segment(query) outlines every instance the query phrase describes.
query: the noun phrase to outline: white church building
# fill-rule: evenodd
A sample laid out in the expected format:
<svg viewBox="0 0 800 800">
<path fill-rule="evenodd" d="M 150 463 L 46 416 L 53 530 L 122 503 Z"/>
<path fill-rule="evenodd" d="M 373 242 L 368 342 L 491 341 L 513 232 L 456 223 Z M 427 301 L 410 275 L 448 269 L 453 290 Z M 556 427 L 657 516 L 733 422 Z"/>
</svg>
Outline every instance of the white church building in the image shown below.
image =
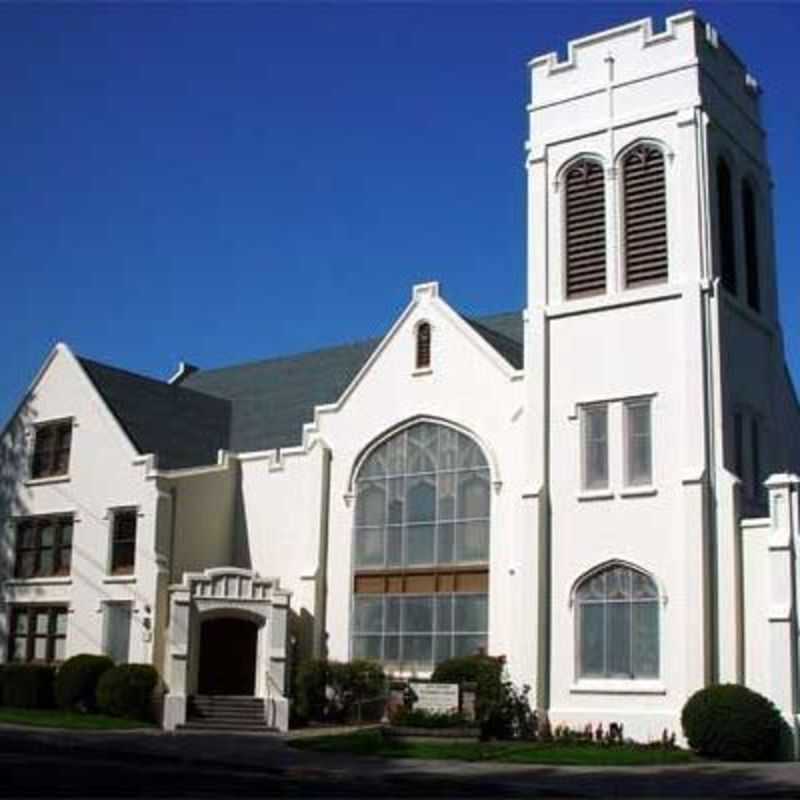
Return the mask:
<svg viewBox="0 0 800 800">
<path fill-rule="evenodd" d="M 2 434 L 0 469 L 0 660 L 59 662 L 75 654 L 107 652 L 118 661 L 153 663 L 163 677 L 165 728 L 183 724 L 193 695 L 241 695 L 262 699 L 268 725 L 288 726 L 288 675 L 293 661 L 312 656 L 377 659 L 392 676 L 426 676 L 445 657 L 479 651 L 505 656 L 512 680 L 532 685 L 536 704 L 554 723 L 623 722 L 627 734 L 643 740 L 680 729 L 680 711 L 690 693 L 713 682 L 741 682 L 771 698 L 795 729 L 798 711 L 800 409 L 785 362 L 777 299 L 770 175 L 757 81 L 713 29 L 691 12 L 671 17 L 659 33 L 648 18 L 570 42 L 565 60 L 551 53 L 532 59 L 528 147 L 528 295 L 525 309 L 486 317 L 468 318 L 449 305 L 435 282 L 414 286 L 407 307 L 381 339 L 206 371 L 184 364 L 168 382 L 94 362 L 56 344 Z"/>
</svg>

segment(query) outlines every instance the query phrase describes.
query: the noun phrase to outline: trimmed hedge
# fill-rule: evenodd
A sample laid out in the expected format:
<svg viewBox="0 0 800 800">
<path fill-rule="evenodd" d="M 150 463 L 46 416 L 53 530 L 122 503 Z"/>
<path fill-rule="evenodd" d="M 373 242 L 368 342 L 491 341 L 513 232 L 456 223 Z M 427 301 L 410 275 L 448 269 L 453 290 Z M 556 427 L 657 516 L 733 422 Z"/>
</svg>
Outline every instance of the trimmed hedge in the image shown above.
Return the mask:
<svg viewBox="0 0 800 800">
<path fill-rule="evenodd" d="M 54 707 L 54 685 L 55 671 L 54 667 L 42 664 L 25 664 L 11 663 L 5 665 L 2 672 L 2 704 L 10 707 L 30 709 L 48 709 Z"/>
<path fill-rule="evenodd" d="M 65 661 L 58 671 L 55 682 L 55 698 L 59 707 L 66 710 L 75 710 L 83 712 L 90 712 L 96 710 L 96 690 L 98 682 L 103 674 L 114 667 L 114 662 L 106 656 L 83 654 L 79 654 Z"/>
<path fill-rule="evenodd" d="M 772 760 L 780 757 L 785 723 L 775 706 L 765 697 L 743 686 L 735 684 L 722 684 L 704 688 L 692 695 L 683 707 L 681 718 L 684 733 L 691 747 L 702 756 L 733 761 L 757 761 Z"/>
<path fill-rule="evenodd" d="M 98 708 L 101 712 L 114 716 L 147 721 L 152 717 L 152 700 L 153 692 L 158 682 L 158 674 L 155 668 L 147 664 L 122 664 L 104 672 L 98 681 L 96 695 Z"/>
</svg>

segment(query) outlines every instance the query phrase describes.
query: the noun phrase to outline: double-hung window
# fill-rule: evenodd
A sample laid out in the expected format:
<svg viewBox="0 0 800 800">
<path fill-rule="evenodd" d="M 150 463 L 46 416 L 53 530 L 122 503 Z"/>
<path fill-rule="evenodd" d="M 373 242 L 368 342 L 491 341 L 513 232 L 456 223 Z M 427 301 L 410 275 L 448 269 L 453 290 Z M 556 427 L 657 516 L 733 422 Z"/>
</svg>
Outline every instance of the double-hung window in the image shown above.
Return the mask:
<svg viewBox="0 0 800 800">
<path fill-rule="evenodd" d="M 54 422 L 36 426 L 33 458 L 31 468 L 31 477 L 35 479 L 49 477 L 62 476 L 68 474 L 70 456 L 72 432 L 72 420 Z"/>
<path fill-rule="evenodd" d="M 116 575 L 133 574 L 135 566 L 136 533 L 137 523 L 137 509 L 120 509 L 113 512 L 111 547 L 110 572 Z"/>
<path fill-rule="evenodd" d="M 61 606 L 30 605 L 32 606 L 12 606 L 10 616 L 9 661 L 25 662 L 34 661 L 44 662 L 63 661 L 65 654 L 67 615 L 67 607 Z"/>
<path fill-rule="evenodd" d="M 652 484 L 652 447 L 651 424 L 651 404 L 649 399 L 627 401 L 624 405 L 625 453 L 625 485 L 630 486 L 646 486 Z"/>
<path fill-rule="evenodd" d="M 582 482 L 584 490 L 591 491 L 607 489 L 609 485 L 608 452 L 608 404 L 595 404 L 582 407 L 581 419 L 583 448 L 583 457 Z"/>
<path fill-rule="evenodd" d="M 73 525 L 73 520 L 71 516 L 55 517 L 47 517 L 26 518 L 17 523 L 17 533 L 15 571 L 15 577 L 22 578 L 65 576 L 70 575 Z"/>
</svg>

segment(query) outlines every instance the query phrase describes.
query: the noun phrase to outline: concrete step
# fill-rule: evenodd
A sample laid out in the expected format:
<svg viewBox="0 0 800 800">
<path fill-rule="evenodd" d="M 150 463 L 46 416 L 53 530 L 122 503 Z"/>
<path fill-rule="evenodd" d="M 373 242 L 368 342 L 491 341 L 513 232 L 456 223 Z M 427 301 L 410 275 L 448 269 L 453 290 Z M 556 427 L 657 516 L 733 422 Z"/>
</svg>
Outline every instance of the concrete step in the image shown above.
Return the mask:
<svg viewBox="0 0 800 800">
<path fill-rule="evenodd" d="M 190 698 L 186 724 L 179 726 L 179 730 L 192 731 L 223 732 L 269 732 L 264 717 L 264 703 L 262 699 L 248 696 L 198 695 Z"/>
<path fill-rule="evenodd" d="M 186 723 L 176 727 L 178 731 L 218 732 L 243 733 L 267 733 L 274 732 L 277 730 L 268 726 L 263 722 L 260 724 L 245 724 L 217 722 L 191 720 Z"/>
</svg>

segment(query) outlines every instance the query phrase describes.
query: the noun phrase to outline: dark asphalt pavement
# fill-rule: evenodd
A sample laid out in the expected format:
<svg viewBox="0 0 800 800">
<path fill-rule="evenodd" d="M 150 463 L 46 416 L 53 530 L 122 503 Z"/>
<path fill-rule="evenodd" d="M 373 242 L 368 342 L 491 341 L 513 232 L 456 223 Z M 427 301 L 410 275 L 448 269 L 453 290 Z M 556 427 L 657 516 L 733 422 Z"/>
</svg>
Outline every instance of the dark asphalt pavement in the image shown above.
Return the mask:
<svg viewBox="0 0 800 800">
<path fill-rule="evenodd" d="M 462 797 L 559 798 L 638 797 L 765 797 L 800 798 L 800 764 L 731 765 L 709 764 L 682 767 L 618 768 L 578 768 L 374 759 L 315 754 L 290 748 L 279 737 L 143 733 L 114 734 L 49 732 L 4 728 L 0 730 L 0 797 L 104 797 L 211 798 L 302 797 L 457 798 Z"/>
</svg>

